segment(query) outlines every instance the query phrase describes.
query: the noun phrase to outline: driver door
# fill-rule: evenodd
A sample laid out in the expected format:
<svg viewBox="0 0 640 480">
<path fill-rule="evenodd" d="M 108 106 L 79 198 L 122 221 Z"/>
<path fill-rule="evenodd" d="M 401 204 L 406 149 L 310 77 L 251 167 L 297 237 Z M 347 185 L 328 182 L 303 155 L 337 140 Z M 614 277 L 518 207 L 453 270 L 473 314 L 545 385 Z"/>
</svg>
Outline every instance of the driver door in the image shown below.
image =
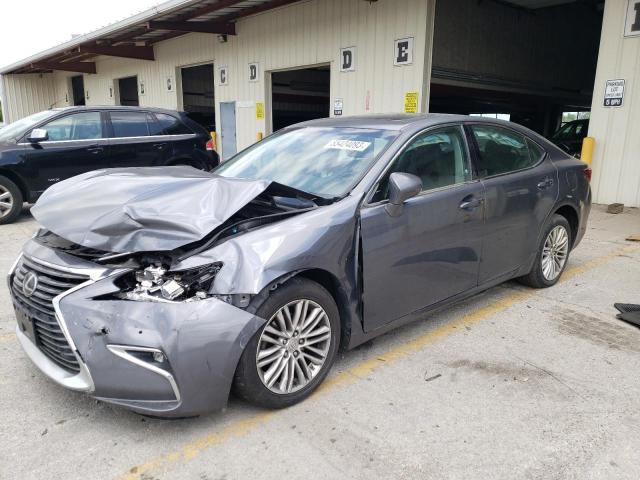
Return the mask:
<svg viewBox="0 0 640 480">
<path fill-rule="evenodd" d="M 362 242 L 364 325 L 365 331 L 372 331 L 396 319 L 442 301 L 477 286 L 483 229 L 484 188 L 480 182 L 472 179 L 468 150 L 462 126 L 450 126 L 426 131 L 414 137 L 394 160 L 389 171 L 384 175 L 368 205 L 361 209 L 361 234 Z M 388 178 L 392 172 L 402 172 L 416 175 L 422 180 L 423 190 L 419 195 L 407 200 L 400 215 L 392 216 L 385 209 L 388 196 Z"/>
</svg>

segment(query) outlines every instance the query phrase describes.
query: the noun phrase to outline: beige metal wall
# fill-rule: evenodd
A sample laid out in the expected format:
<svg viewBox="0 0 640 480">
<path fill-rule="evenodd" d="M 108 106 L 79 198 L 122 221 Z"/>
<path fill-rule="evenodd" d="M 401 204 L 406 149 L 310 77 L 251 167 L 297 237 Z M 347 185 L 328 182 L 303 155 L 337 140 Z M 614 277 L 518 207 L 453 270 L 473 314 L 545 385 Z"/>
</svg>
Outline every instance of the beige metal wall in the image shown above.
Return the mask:
<svg viewBox="0 0 640 480">
<path fill-rule="evenodd" d="M 424 95 L 429 84 L 432 24 L 435 0 L 383 0 L 371 3 L 361 0 L 307 0 L 240 20 L 237 24 L 237 36 L 228 36 L 228 43 L 220 44 L 215 35 L 191 34 L 155 45 L 156 62 L 101 57 L 97 61 L 97 75 L 84 75 L 88 105 L 110 105 L 116 102 L 115 81 L 119 78 L 135 75 L 145 84 L 145 94 L 139 98 L 141 105 L 174 108 L 181 107 L 179 88 L 169 93 L 165 87 L 168 76 L 179 83 L 179 67 L 211 62 L 215 64 L 216 78 L 215 90 L 217 119 L 220 125 L 219 102 L 237 101 L 237 129 L 238 151 L 254 142 L 258 132 L 268 133 L 269 103 L 268 92 L 270 71 L 322 64 L 331 65 L 331 107 L 336 98 L 343 99 L 343 115 L 403 111 L 405 92 L 419 92 L 419 111 L 426 111 L 428 95 Z M 44 99 L 35 105 L 20 105 L 10 110 L 9 118 L 13 120 L 43 108 L 53 98 L 64 100 L 64 92 L 69 90 L 68 76 L 56 74 L 46 77 L 47 90 L 37 94 Z M 413 64 L 405 66 L 394 66 L 394 39 L 414 36 Z M 21 91 L 7 90 L 7 98 L 14 102 L 31 94 L 34 83 L 26 83 L 21 74 L 3 77 L 8 85 L 21 85 Z M 340 48 L 356 46 L 356 71 L 340 73 Z M 217 73 L 220 66 L 228 67 L 229 85 L 218 85 Z M 249 82 L 249 63 L 259 62 L 259 82 Z M 256 119 L 256 101 L 266 105 L 265 119 Z"/>
<path fill-rule="evenodd" d="M 593 163 L 593 181 L 594 201 L 601 203 L 621 202 L 628 206 L 640 207 L 640 36 L 624 37 L 625 19 L 627 7 L 627 0 L 606 0 L 591 116 L 589 135 L 595 137 L 596 141 Z M 604 107 L 604 95 L 606 80 L 625 79 L 625 89 L 623 107 Z"/>
</svg>

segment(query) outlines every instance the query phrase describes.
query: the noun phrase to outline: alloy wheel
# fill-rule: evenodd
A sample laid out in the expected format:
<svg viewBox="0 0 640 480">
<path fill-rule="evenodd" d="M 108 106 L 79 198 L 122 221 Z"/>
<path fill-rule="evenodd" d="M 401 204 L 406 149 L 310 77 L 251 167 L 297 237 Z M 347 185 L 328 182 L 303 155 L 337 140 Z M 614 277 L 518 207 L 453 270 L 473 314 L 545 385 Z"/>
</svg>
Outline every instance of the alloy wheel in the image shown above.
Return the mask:
<svg viewBox="0 0 640 480">
<path fill-rule="evenodd" d="M 0 186 L 0 218 L 7 216 L 13 210 L 14 200 L 13 196 L 9 190 L 1 185 Z"/>
<path fill-rule="evenodd" d="M 259 376 L 265 387 L 277 394 L 287 394 L 295 392 L 303 388 L 311 382 L 321 370 L 327 358 L 331 343 L 332 333 L 331 324 L 325 311 L 321 306 L 311 300 L 301 299 L 289 303 L 282 307 L 269 319 L 260 336 L 256 357 L 256 363 Z"/>
<path fill-rule="evenodd" d="M 542 268 L 542 272 L 546 280 L 551 281 L 555 280 L 561 273 L 565 265 L 567 259 L 569 243 L 569 237 L 566 229 L 563 225 L 558 225 L 551 230 L 547 236 L 544 245 L 541 260 Z"/>
</svg>

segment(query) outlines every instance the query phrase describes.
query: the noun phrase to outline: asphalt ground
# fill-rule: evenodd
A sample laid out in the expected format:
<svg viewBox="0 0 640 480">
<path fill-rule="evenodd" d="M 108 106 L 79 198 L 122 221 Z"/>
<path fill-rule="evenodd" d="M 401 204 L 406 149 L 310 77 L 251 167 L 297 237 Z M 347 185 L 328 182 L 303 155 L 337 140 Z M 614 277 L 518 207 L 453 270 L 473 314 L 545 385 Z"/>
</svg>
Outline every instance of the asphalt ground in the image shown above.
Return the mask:
<svg viewBox="0 0 640 480">
<path fill-rule="evenodd" d="M 164 479 L 452 479 L 640 479 L 640 330 L 615 319 L 614 302 L 640 303 L 640 244 L 624 241 L 629 234 L 640 234 L 640 211 L 632 209 L 618 215 L 607 215 L 602 207 L 594 206 L 587 235 L 571 256 L 567 271 L 558 286 L 536 291 L 511 281 L 443 311 L 391 332 L 349 352 L 342 353 L 325 384 L 307 401 L 282 411 L 264 411 L 232 398 L 227 410 L 188 420 L 159 420 L 143 417 L 65 390 L 45 378 L 23 353 L 14 335 L 15 322 L 5 281 L 0 282 L 0 479 L 100 479 L 141 480 Z M 0 273 L 3 277 L 36 225 L 26 210 L 18 223 L 0 226 Z"/>
</svg>

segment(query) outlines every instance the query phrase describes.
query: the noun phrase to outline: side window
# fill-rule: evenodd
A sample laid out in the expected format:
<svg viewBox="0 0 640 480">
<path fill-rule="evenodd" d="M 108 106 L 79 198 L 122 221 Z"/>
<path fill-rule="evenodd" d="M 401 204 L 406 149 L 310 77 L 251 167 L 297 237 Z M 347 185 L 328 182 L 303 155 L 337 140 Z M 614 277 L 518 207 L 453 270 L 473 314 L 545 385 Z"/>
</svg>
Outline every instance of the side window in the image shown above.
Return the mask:
<svg viewBox="0 0 640 480">
<path fill-rule="evenodd" d="M 527 139 L 527 144 L 529 149 L 529 153 L 531 158 L 531 165 L 537 164 L 545 156 L 546 152 L 538 145 L 531 140 Z"/>
<path fill-rule="evenodd" d="M 41 127 L 47 130 L 49 141 L 58 141 L 81 140 L 98 139 L 103 138 L 103 130 L 100 112 L 79 112 L 62 117 L 52 121 Z"/>
<path fill-rule="evenodd" d="M 151 135 L 147 119 L 147 114 L 144 112 L 124 111 L 112 112 L 110 114 L 112 124 L 115 138 L 128 137 L 142 137 Z"/>
<path fill-rule="evenodd" d="M 478 144 L 480 160 L 479 171 L 489 176 L 520 170 L 531 166 L 537 163 L 541 157 L 530 153 L 529 145 L 533 142 L 528 142 L 523 135 L 503 128 L 490 125 L 472 125 L 471 128 Z"/>
<path fill-rule="evenodd" d="M 464 182 L 471 179 L 471 173 L 468 160 L 464 137 L 461 127 L 446 127 L 421 134 L 411 141 L 394 161 L 393 165 L 380 182 L 371 202 L 377 202 L 388 198 L 388 186 L 389 176 L 395 172 L 409 173 L 418 176 L 422 181 L 423 191 L 431 190 Z"/>
<path fill-rule="evenodd" d="M 155 114 L 162 129 L 166 135 L 176 135 L 189 134 L 193 133 L 182 121 L 177 118 L 170 115 L 164 114 Z"/>
</svg>

